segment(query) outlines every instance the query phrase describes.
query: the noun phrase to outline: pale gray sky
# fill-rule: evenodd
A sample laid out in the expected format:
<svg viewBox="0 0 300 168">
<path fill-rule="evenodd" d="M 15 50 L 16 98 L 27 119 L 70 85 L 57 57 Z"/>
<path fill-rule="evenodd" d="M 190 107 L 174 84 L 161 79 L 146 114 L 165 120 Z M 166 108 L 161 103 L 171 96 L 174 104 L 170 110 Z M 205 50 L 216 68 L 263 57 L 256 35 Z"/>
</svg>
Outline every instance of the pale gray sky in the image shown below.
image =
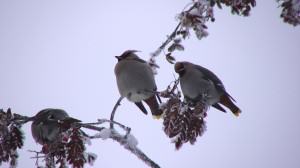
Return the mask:
<svg viewBox="0 0 300 168">
<path fill-rule="evenodd" d="M 199 42 L 194 36 L 184 42 L 185 51 L 176 53 L 178 60 L 187 60 L 209 68 L 219 76 L 230 94 L 237 100 L 237 105 L 244 111 L 238 119 L 230 113 L 225 114 L 210 108 L 207 119 L 207 130 L 203 137 L 198 138 L 195 145 L 185 144 L 178 152 L 162 130 L 162 121 L 153 120 L 151 116 L 145 116 L 131 103 L 124 99 L 115 119 L 129 126 L 139 142 L 139 147 L 163 168 L 185 167 L 194 168 L 200 167 L 209 168 L 242 168 L 265 167 L 280 168 L 285 167 L 300 168 L 300 114 L 298 109 L 300 89 L 300 47 L 300 28 L 291 26 L 282 22 L 278 5 L 275 1 L 258 1 L 257 7 L 252 10 L 251 16 L 247 18 L 231 15 L 229 9 L 215 10 L 216 21 L 209 25 L 209 36 Z M 14 112 L 30 116 L 46 107 L 63 108 L 72 116 L 79 118 L 85 122 L 91 122 L 99 118 L 108 118 L 115 102 L 119 96 L 113 71 L 116 60 L 113 56 L 118 55 L 127 49 L 141 50 L 140 56 L 145 59 L 161 44 L 176 25 L 175 16 L 190 1 L 154 0 L 150 1 L 132 0 L 101 1 L 57 0 L 47 1 L 29 0 L 25 1 L 9 0 L 1 0 L 0 5 L 0 109 L 11 107 Z M 145 164 L 118 144 L 110 140 L 94 140 L 88 150 L 99 155 L 94 167 L 112 168 L 125 166 L 137 168 L 146 167 Z M 35 155 L 26 150 L 37 150 L 42 148 L 32 140 L 29 123 L 23 129 L 26 134 L 26 140 L 22 151 L 20 151 L 19 167 L 33 167 L 35 161 L 29 158 Z M 158 60 L 160 67 L 156 80 L 159 90 L 163 90 L 173 78 L 173 67 L 161 56 Z"/>
</svg>

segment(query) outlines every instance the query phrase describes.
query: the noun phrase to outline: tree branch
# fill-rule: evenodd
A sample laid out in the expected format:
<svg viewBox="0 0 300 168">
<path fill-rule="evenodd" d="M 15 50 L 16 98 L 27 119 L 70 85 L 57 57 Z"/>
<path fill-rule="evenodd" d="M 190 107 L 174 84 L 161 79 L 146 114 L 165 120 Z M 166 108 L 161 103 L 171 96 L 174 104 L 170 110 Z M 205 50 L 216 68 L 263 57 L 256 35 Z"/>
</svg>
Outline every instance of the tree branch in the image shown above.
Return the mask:
<svg viewBox="0 0 300 168">
<path fill-rule="evenodd" d="M 155 57 L 159 55 L 164 49 L 176 36 L 178 30 L 182 24 L 181 21 L 180 21 L 175 28 L 171 34 L 167 36 L 167 38 L 162 44 L 152 55 L 152 57 Z M 185 12 L 189 12 L 196 7 L 196 3 L 195 3 Z"/>
<path fill-rule="evenodd" d="M 110 120 L 111 121 L 112 121 L 110 124 L 110 128 L 113 129 L 113 126 L 114 116 L 118 106 L 119 106 L 123 98 L 122 95 L 118 100 L 114 106 L 114 107 L 111 113 Z"/>
<path fill-rule="evenodd" d="M 138 157 L 140 159 L 146 163 L 149 167 L 154 168 L 159 168 L 161 167 L 152 160 L 145 154 L 136 146 L 132 145 L 129 145 L 126 137 L 120 134 L 115 130 L 113 130 L 115 129 L 111 130 L 111 134 L 110 138 L 120 143 L 124 148 L 128 150 Z"/>
<path fill-rule="evenodd" d="M 69 126 L 72 128 L 83 128 L 93 130 L 99 132 L 99 135 L 94 137 L 86 135 L 84 136 L 87 136 L 91 138 L 100 138 L 105 139 L 109 138 L 119 143 L 126 149 L 128 150 L 135 155 L 149 166 L 149 167 L 153 168 L 157 168 L 161 167 L 152 160 L 141 150 L 137 147 L 137 141 L 134 137 L 134 136 L 130 134 L 131 128 L 128 127 L 118 122 L 109 120 L 107 119 L 98 119 L 98 121 L 93 123 L 74 123 Z M 0 124 L 4 121 L 8 120 L 9 122 L 21 125 L 33 120 L 35 118 L 33 117 L 29 117 L 20 115 L 15 113 L 12 115 L 12 114 L 9 109 L 9 113 L 5 113 L 5 112 L 1 110 Z M 42 157 L 46 159 L 46 163 L 48 167 L 52 167 L 55 165 L 54 158 L 53 157 L 41 156 L 43 157 L 38 156 L 38 152 L 32 151 L 29 152 L 35 152 L 36 154 L 35 159 L 42 158 Z M 111 125 L 116 125 L 123 129 L 126 132 L 125 135 L 120 134 L 117 130 L 111 128 Z M 113 110 L 112 115 L 112 119 L 118 106 L 123 98 L 121 97 L 120 97 L 117 102 Z M 110 128 L 100 127 L 94 125 L 100 125 L 107 122 L 110 123 Z M 100 133 L 105 130 L 109 133 L 109 136 L 105 138 L 106 135 Z M 4 131 L 0 132 L 0 136 L 4 136 Z M 62 125 L 64 121 L 59 121 Z M 37 165 L 38 164 L 38 160 L 37 159 L 36 164 Z M 8 116 L 14 116 L 12 117 L 7 117 L 8 114 Z M 103 137 L 100 136 L 102 135 Z"/>
<path fill-rule="evenodd" d="M 121 127 L 126 130 L 126 136 L 122 135 L 114 129 L 108 129 L 110 130 L 110 134 L 109 138 L 110 138 L 120 143 L 123 147 L 131 152 L 135 155 L 140 159 L 146 163 L 146 164 L 152 168 L 159 168 L 161 167 L 152 160 L 143 152 L 135 145 L 130 145 L 131 143 L 129 139 L 127 138 L 129 134 L 127 127 L 126 127 L 121 124 L 117 124 Z M 84 124 L 78 123 L 78 127 L 79 126 L 89 129 L 101 132 L 102 131 L 106 128 L 104 127 L 100 127 L 94 126 L 90 124 Z M 115 124 L 117 122 L 111 122 L 111 124 Z M 100 138 L 102 137 L 98 137 L 96 138 Z M 100 123 L 101 122 L 97 123 L 100 124 Z M 94 122 L 93 124 L 95 124 Z"/>
<path fill-rule="evenodd" d="M 179 22 L 173 31 L 169 36 L 166 37 L 168 37 L 156 51 L 157 52 L 161 53 L 160 52 L 173 40 L 176 36 L 176 33 L 181 25 L 181 22 Z"/>
</svg>

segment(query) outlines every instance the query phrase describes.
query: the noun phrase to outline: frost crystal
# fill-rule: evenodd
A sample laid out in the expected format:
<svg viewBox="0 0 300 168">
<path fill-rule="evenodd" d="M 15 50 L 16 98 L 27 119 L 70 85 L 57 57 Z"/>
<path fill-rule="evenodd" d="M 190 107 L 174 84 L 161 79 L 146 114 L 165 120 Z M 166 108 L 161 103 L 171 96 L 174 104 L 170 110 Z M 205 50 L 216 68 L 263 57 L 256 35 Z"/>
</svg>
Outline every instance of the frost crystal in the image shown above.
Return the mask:
<svg viewBox="0 0 300 168">
<path fill-rule="evenodd" d="M 89 164 L 89 165 L 93 166 L 94 163 L 98 156 L 94 153 L 87 152 L 89 153 L 85 153 L 84 156 L 87 161 Z"/>
<path fill-rule="evenodd" d="M 103 128 L 100 132 L 93 136 L 96 138 L 100 138 L 104 140 L 108 139 L 111 135 L 111 129 Z"/>
<path fill-rule="evenodd" d="M 132 148 L 136 147 L 138 145 L 138 141 L 132 134 L 128 134 L 127 137 L 127 145 L 131 147 Z"/>
</svg>

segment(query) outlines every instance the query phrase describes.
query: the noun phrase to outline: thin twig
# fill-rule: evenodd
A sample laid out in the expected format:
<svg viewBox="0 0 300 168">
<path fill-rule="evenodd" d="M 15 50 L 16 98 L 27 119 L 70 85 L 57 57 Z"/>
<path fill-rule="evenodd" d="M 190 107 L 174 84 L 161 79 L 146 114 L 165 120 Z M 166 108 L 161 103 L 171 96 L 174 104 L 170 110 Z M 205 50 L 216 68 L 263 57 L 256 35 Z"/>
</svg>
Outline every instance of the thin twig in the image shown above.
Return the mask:
<svg viewBox="0 0 300 168">
<path fill-rule="evenodd" d="M 13 122 L 17 124 L 22 125 L 30 121 L 33 121 L 34 117 L 23 116 L 18 114 L 14 113 L 12 119 L 10 119 L 10 122 Z"/>
<path fill-rule="evenodd" d="M 43 153 L 41 152 L 32 150 L 28 150 L 28 151 L 36 154 L 36 156 L 34 157 L 29 157 L 32 159 L 36 159 L 35 165 L 38 167 L 39 167 L 39 159 L 41 158 L 45 158 L 44 154 L 43 156 L 40 156 L 38 155 Z"/>
<path fill-rule="evenodd" d="M 37 156 L 33 157 L 29 157 L 32 159 L 36 159 L 45 158 L 45 156 Z"/>
<path fill-rule="evenodd" d="M 161 92 L 160 94 L 164 96 L 162 97 L 168 98 L 173 97 L 177 97 L 178 94 L 177 95 L 174 93 L 177 88 L 177 93 L 178 93 L 178 89 L 177 85 L 179 84 L 179 79 L 176 79 L 170 83 L 165 91 Z M 173 87 L 172 85 L 173 83 Z"/>
<path fill-rule="evenodd" d="M 95 131 L 100 131 L 105 128 L 101 126 L 99 130 L 98 128 L 100 127 L 93 126 L 94 125 L 99 125 L 104 123 L 107 122 L 111 124 L 113 124 L 118 125 L 118 126 L 126 131 L 126 137 L 129 133 L 130 135 L 131 128 L 120 123 L 115 121 L 113 121 L 106 119 L 98 119 L 98 122 L 90 123 L 74 123 L 75 125 L 75 127 L 83 127 L 88 129 L 97 130 Z"/>
<path fill-rule="evenodd" d="M 167 45 L 176 37 L 176 33 L 178 30 L 181 24 L 181 23 L 180 21 L 174 30 L 171 34 L 169 37 L 168 35 L 168 37 L 164 43 L 157 49 L 160 51 L 162 51 L 166 46 Z"/>
<path fill-rule="evenodd" d="M 110 121 L 113 121 L 110 123 L 110 127 L 112 130 L 113 126 L 114 123 L 112 123 L 114 120 L 114 116 L 118 106 L 119 106 L 123 98 L 122 95 L 118 100 L 114 106 L 114 107 L 111 113 Z"/>
<path fill-rule="evenodd" d="M 99 123 L 108 122 L 111 124 L 116 124 L 117 125 L 126 131 L 126 134 L 129 134 L 131 130 L 131 128 L 124 125 L 118 122 L 110 120 L 104 119 L 98 119 Z"/>
<path fill-rule="evenodd" d="M 99 127 L 92 125 L 86 124 L 76 123 L 75 125 L 79 124 L 77 125 L 80 127 L 81 127 L 93 130 L 97 131 L 101 131 L 106 127 Z"/>
<path fill-rule="evenodd" d="M 168 36 L 167 37 L 166 41 L 163 42 L 161 46 L 157 49 L 155 53 L 160 53 L 160 51 L 163 51 L 166 46 L 176 37 L 176 34 L 182 23 L 180 22 L 179 22 L 171 34 Z M 189 12 L 197 6 L 196 2 L 195 4 L 194 2 L 193 6 L 192 6 L 185 12 Z"/>
</svg>

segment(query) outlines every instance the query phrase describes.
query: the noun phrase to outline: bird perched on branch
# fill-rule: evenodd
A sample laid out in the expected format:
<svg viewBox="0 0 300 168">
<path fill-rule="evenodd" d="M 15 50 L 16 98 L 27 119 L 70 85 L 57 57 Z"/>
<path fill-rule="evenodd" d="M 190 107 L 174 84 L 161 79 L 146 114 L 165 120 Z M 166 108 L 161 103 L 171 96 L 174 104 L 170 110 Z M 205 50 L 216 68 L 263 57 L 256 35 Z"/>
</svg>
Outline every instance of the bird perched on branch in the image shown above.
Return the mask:
<svg viewBox="0 0 300 168">
<path fill-rule="evenodd" d="M 134 50 L 127 50 L 119 56 L 115 56 L 118 60 L 114 70 L 116 77 L 118 89 L 122 97 L 126 97 L 129 101 L 134 102 L 143 113 L 147 115 L 147 111 L 142 102 L 143 101 L 149 106 L 152 114 L 155 118 L 159 118 L 162 113 L 163 112 L 159 109 L 159 105 L 157 99 L 161 101 L 156 93 L 157 89 L 155 82 L 154 75 L 152 70 L 148 63 L 140 58 L 135 54 L 138 51 Z"/>
<path fill-rule="evenodd" d="M 40 111 L 32 118 L 33 122 L 31 126 L 32 135 L 36 142 L 42 145 L 49 144 L 53 143 L 53 142 L 59 138 L 59 134 L 64 131 L 68 129 L 66 125 L 69 125 L 76 122 L 81 122 L 81 121 L 71 117 L 63 110 L 59 109 L 53 109 L 49 108 Z M 65 126 L 63 125 L 61 124 L 65 124 Z"/>
<path fill-rule="evenodd" d="M 175 68 L 175 72 L 179 74 L 181 88 L 185 98 L 189 102 L 196 103 L 197 101 L 204 100 L 207 104 L 212 106 L 221 111 L 226 112 L 226 110 L 220 105 L 223 105 L 231 110 L 234 115 L 238 117 L 241 111 L 233 102 L 234 101 L 233 97 L 229 95 L 220 79 L 211 71 L 201 66 L 188 62 L 177 62 L 174 67 Z"/>
</svg>

